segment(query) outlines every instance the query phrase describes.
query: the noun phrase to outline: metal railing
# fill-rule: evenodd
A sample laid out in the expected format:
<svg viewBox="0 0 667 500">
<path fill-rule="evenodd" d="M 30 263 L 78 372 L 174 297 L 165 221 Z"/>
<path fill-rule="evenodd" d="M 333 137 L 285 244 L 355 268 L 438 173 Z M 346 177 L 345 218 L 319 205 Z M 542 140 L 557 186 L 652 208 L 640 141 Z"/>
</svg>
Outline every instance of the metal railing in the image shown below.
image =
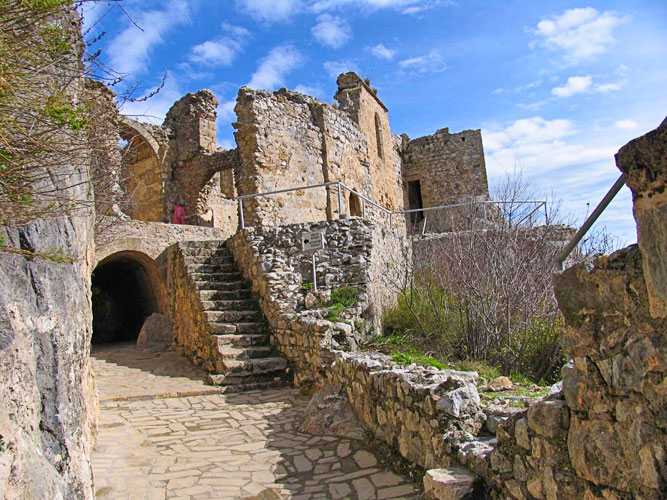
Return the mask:
<svg viewBox="0 0 667 500">
<path fill-rule="evenodd" d="M 533 204 L 537 205 L 531 211 L 520 219 L 516 224 L 520 224 L 535 214 L 540 208 L 544 208 L 545 224 L 548 224 L 548 217 L 546 201 L 542 200 L 524 200 L 504 201 L 484 200 L 478 201 L 470 200 L 472 201 L 453 204 L 398 211 L 393 211 L 391 215 L 404 214 L 420 213 L 424 214 L 421 234 L 425 235 L 428 221 L 428 213 L 437 210 L 441 211 L 454 208 L 469 207 L 472 205 L 482 205 L 484 220 L 488 222 L 486 207 L 490 205 L 496 206 L 506 204 L 516 204 L 514 205 Z"/>
<path fill-rule="evenodd" d="M 419 212 L 424 213 L 424 221 L 421 232 L 423 235 L 426 231 L 429 212 L 476 205 L 481 205 L 484 209 L 485 221 L 487 212 L 486 207 L 490 205 L 514 204 L 518 205 L 525 204 L 535 204 L 536 206 L 518 222 L 518 225 L 536 213 L 540 208 L 544 208 L 545 214 L 545 223 L 548 223 L 546 204 L 544 200 L 498 201 L 487 200 L 467 202 L 415 209 L 392 211 L 380 205 L 369 198 L 339 181 L 332 181 L 323 183 L 296 187 L 238 196 L 239 218 L 241 229 L 245 229 L 244 200 L 298 191 L 336 186 L 339 215 L 344 213 L 342 191 L 344 190 L 354 194 L 361 200 L 361 217 L 366 219 L 367 205 L 377 208 L 381 212 L 389 217 L 389 224 L 392 225 L 394 216 L 399 215 L 405 215 Z"/>
<path fill-rule="evenodd" d="M 564 248 L 556 259 L 555 265 L 557 270 L 563 270 L 564 263 L 574 249 L 579 243 L 599 217 L 623 186 L 625 183 L 625 173 L 623 173 L 616 181 L 591 214 L 582 225 L 569 243 Z"/>
<path fill-rule="evenodd" d="M 239 217 L 241 229 L 245 229 L 245 219 L 243 211 L 243 204 L 244 200 L 260 197 L 270 196 L 285 193 L 332 186 L 337 185 L 338 210 L 339 214 L 344 214 L 342 196 L 342 191 L 346 190 L 356 195 L 361 201 L 362 217 L 366 219 L 367 204 L 377 208 L 384 213 L 390 216 L 390 221 L 392 212 L 384 207 L 378 204 L 369 198 L 339 181 L 329 182 L 278 190 L 252 194 L 238 196 L 239 212 Z"/>
</svg>

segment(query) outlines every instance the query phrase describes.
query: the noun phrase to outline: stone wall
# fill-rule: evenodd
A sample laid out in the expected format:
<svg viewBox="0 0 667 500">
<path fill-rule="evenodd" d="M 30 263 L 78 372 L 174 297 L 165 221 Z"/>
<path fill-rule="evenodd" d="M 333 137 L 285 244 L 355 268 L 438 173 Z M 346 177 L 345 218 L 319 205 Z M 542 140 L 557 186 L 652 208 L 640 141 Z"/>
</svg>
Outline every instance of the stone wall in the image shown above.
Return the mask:
<svg viewBox="0 0 667 500">
<path fill-rule="evenodd" d="M 397 450 L 404 458 L 424 468 L 442 467 L 449 466 L 451 449 L 446 443 L 451 436 L 463 434 L 475 434 L 480 430 L 482 421 L 476 384 L 478 376 L 476 372 L 461 372 L 416 366 L 400 367 L 381 354 L 337 353 L 334 362 L 327 370 L 328 382 L 343 385 L 359 420 L 375 437 L 384 441 Z"/>
<path fill-rule="evenodd" d="M 363 135 L 368 145 L 368 152 L 366 160 L 369 164 L 371 182 L 369 196 L 372 200 L 390 210 L 401 210 L 403 206 L 403 194 L 400 188 L 400 172 L 396 171 L 394 159 L 394 141 L 391 131 L 386 107 L 371 88 L 354 73 L 344 73 L 337 78 L 338 90 L 335 96 L 340 105 L 340 109 L 348 115 Z"/>
<path fill-rule="evenodd" d="M 307 391 L 320 386 L 325 378 L 325 369 L 333 361 L 333 349 L 353 350 L 364 333 L 363 323 L 354 325 L 354 320 L 363 316 L 368 304 L 367 290 L 370 277 L 366 264 L 370 258 L 372 242 L 372 232 L 368 222 L 357 218 L 338 221 L 300 224 L 277 227 L 254 227 L 243 230 L 230 239 L 229 245 L 244 276 L 253 280 L 253 289 L 259 296 L 261 308 L 270 325 L 274 346 L 289 359 L 294 376 L 295 385 Z M 359 305 L 335 323 L 326 319 L 327 311 L 324 307 L 333 289 L 343 286 L 352 286 L 359 290 Z M 316 254 L 318 287 L 317 295 L 312 288 L 312 254 L 301 252 L 301 233 L 313 231 L 324 232 L 326 246 Z"/>
<path fill-rule="evenodd" d="M 167 311 L 173 325 L 174 340 L 179 350 L 196 364 L 201 365 L 207 370 L 214 373 L 223 373 L 225 367 L 221 365 L 216 337 L 211 333 L 199 292 L 192 280 L 185 259 L 185 255 L 188 251 L 188 241 L 175 244 L 168 249 L 166 257 L 167 267 L 166 283 L 168 290 L 168 300 Z"/>
<path fill-rule="evenodd" d="M 128 199 L 127 212 L 130 217 L 136 220 L 152 222 L 164 222 L 167 216 L 165 208 L 163 171 L 158 156 L 150 143 L 141 134 L 129 132 L 125 126 L 123 136 L 127 143 L 123 151 L 123 160 L 124 170 L 123 187 Z"/>
<path fill-rule="evenodd" d="M 235 135 L 240 155 L 240 166 L 235 172 L 238 195 L 246 195 L 325 182 L 323 167 L 322 133 L 316 124 L 311 109 L 319 101 L 297 93 L 282 91 L 274 93 L 252 90 L 244 87 L 239 90 L 236 108 L 237 118 Z M 325 188 L 318 188 L 265 197 L 244 200 L 244 212 L 247 225 L 277 225 L 299 222 L 306 222 L 326 219 L 327 198 Z"/>
<path fill-rule="evenodd" d="M 355 74 L 341 75 L 341 86 L 337 95 L 342 107 L 338 109 L 316 99 L 283 89 L 273 93 L 242 88 L 239 93 L 236 109 L 238 117 L 235 134 L 241 158 L 240 166 L 235 173 L 239 194 L 252 194 L 326 182 L 339 181 L 388 209 L 397 210 L 403 207 L 400 158 L 397 154 L 396 142 L 390 131 L 386 108 Z M 342 190 L 342 209 L 339 209 L 337 188 L 332 187 L 286 193 L 244 201 L 247 225 L 275 225 L 333 219 L 340 213 L 357 216 L 362 215 L 364 202 L 356 194 Z M 387 218 L 382 219 L 378 210 L 367 205 L 366 215 L 387 224 Z"/>
<path fill-rule="evenodd" d="M 403 155 L 404 165 L 404 174 L 406 182 L 419 181 L 421 189 L 422 206 L 426 207 L 452 204 L 470 199 L 489 199 L 489 194 L 481 134 L 480 130 L 471 130 L 450 134 L 447 128 L 439 130 L 433 135 L 410 140 L 405 136 Z M 449 227 L 447 211 L 437 211 L 428 213 L 428 232 L 447 231 Z"/>
<path fill-rule="evenodd" d="M 240 268 L 246 277 L 252 279 L 255 292 L 259 295 L 261 308 L 270 325 L 275 346 L 291 361 L 295 377 L 295 384 L 307 390 L 317 387 L 325 380 L 325 368 L 333 361 L 333 350 L 351 351 L 356 349 L 360 340 L 373 330 L 380 330 L 383 310 L 395 297 L 385 286 L 385 280 L 399 281 L 390 277 L 398 268 L 386 266 L 395 253 L 403 252 L 400 239 L 394 235 L 386 235 L 371 222 L 355 217 L 333 221 L 273 227 L 252 227 L 240 232 L 229 240 L 230 247 Z M 359 291 L 358 305 L 347 310 L 335 321 L 327 320 L 329 300 L 332 290 L 351 285 Z M 312 254 L 301 251 L 301 234 L 314 231 L 324 233 L 326 246 L 316 254 L 318 294 L 312 288 Z M 377 265 L 369 264 L 376 259 Z"/>
</svg>

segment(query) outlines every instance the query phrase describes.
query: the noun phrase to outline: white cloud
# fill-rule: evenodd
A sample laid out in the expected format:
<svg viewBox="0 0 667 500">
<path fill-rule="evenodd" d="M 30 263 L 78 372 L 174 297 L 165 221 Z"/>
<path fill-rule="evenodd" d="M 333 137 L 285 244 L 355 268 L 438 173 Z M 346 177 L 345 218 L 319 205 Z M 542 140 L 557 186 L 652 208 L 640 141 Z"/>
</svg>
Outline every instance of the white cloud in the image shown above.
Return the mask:
<svg viewBox="0 0 667 500">
<path fill-rule="evenodd" d="M 323 64 L 325 69 L 331 78 L 337 78 L 341 73 L 352 72 L 359 73 L 359 68 L 355 62 L 348 60 L 341 60 L 339 61 L 328 61 Z"/>
<path fill-rule="evenodd" d="M 496 125 L 488 127 L 482 131 L 487 160 L 487 166 L 491 175 L 497 175 L 504 170 L 510 169 L 516 164 L 520 165 L 529 175 L 542 174 L 550 170 L 576 165 L 580 165 L 611 158 L 615 152 L 615 147 L 575 144 L 567 139 L 576 133 L 572 121 L 565 119 L 547 120 L 539 116 L 517 120 L 505 127 Z"/>
<path fill-rule="evenodd" d="M 419 74 L 443 72 L 447 67 L 442 56 L 437 49 L 432 49 L 428 54 L 403 60 L 399 62 L 400 68 L 404 71 Z"/>
<path fill-rule="evenodd" d="M 324 92 L 322 88 L 318 87 L 308 86 L 300 84 L 296 86 L 295 91 L 300 93 L 319 98 L 322 98 Z"/>
<path fill-rule="evenodd" d="M 568 61 L 576 64 L 600 54 L 607 50 L 614 41 L 613 29 L 622 23 L 623 19 L 619 17 L 614 13 L 609 11 L 601 13 L 592 7 L 569 9 L 559 15 L 547 20 L 543 20 L 538 23 L 535 33 L 538 38 L 537 42 L 550 49 L 563 51 Z"/>
<path fill-rule="evenodd" d="M 635 121 L 628 119 L 624 119 L 626 120 L 620 120 L 615 122 L 615 126 L 617 129 L 624 130 L 634 130 L 638 128 L 639 126 Z"/>
<path fill-rule="evenodd" d="M 339 17 L 328 14 L 322 14 L 317 19 L 317 24 L 311 30 L 314 37 L 323 45 L 329 46 L 336 49 L 342 47 L 352 36 L 352 31 L 350 27 L 344 20 Z"/>
<path fill-rule="evenodd" d="M 108 49 L 110 67 L 115 71 L 124 74 L 136 74 L 145 72 L 147 68 L 147 62 L 154 46 L 163 42 L 163 37 L 169 30 L 178 25 L 189 22 L 189 9 L 187 0 L 171 0 L 163 10 L 132 12 L 133 18 L 143 31 L 131 24 L 113 39 Z"/>
<path fill-rule="evenodd" d="M 237 54 L 241 52 L 246 39 L 250 36 L 249 31 L 244 28 L 223 23 L 222 29 L 230 35 L 226 36 L 220 36 L 202 43 L 193 47 L 188 58 L 193 62 L 211 66 L 230 66 Z"/>
<path fill-rule="evenodd" d="M 288 45 L 273 48 L 270 52 L 260 63 L 247 86 L 257 89 L 265 89 L 272 90 L 284 83 L 285 75 L 301 65 L 303 61 L 303 56 L 295 47 Z"/>
<path fill-rule="evenodd" d="M 594 87 L 594 90 L 600 92 L 609 92 L 619 90 L 623 87 L 624 83 L 606 83 L 604 84 L 599 84 Z"/>
<path fill-rule="evenodd" d="M 574 77 L 569 77 L 566 84 L 563 86 L 553 88 L 551 93 L 556 97 L 563 98 L 582 93 L 600 92 L 605 93 L 617 90 L 623 87 L 623 83 L 613 83 L 593 84 L 593 76 L 576 76 Z"/>
<path fill-rule="evenodd" d="M 317 12 L 327 11 L 339 8 L 351 7 L 351 6 L 367 10 L 376 10 L 385 8 L 400 9 L 402 14 L 414 15 L 419 14 L 438 5 L 447 4 L 454 4 L 453 0 L 317 0 L 312 3 L 311 9 Z"/>
<path fill-rule="evenodd" d="M 269 23 L 274 22 L 287 21 L 304 8 L 302 0 L 236 0 L 237 6 L 249 13 L 256 20 Z"/>
<path fill-rule="evenodd" d="M 568 97 L 580 93 L 587 92 L 590 88 L 592 84 L 592 76 L 577 76 L 573 77 L 569 77 L 565 86 L 552 88 L 552 95 L 559 97 Z"/>
<path fill-rule="evenodd" d="M 373 55 L 378 58 L 389 60 L 393 60 L 393 59 L 397 51 L 387 48 L 384 44 L 380 43 L 371 47 L 367 47 L 367 50 Z"/>
<path fill-rule="evenodd" d="M 234 108 L 236 104 L 236 99 L 232 99 L 232 100 L 220 102 L 217 109 L 217 120 L 220 122 L 228 122 L 233 120 L 236 116 Z"/>
</svg>

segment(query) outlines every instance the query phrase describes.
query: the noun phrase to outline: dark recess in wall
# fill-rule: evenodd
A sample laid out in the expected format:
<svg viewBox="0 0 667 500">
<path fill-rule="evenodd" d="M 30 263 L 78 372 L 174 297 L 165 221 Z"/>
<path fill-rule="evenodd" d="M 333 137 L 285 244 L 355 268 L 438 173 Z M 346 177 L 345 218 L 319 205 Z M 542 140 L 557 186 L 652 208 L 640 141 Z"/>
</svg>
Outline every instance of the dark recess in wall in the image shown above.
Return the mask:
<svg viewBox="0 0 667 500">
<path fill-rule="evenodd" d="M 111 262 L 99 264 L 92 276 L 93 344 L 131 341 L 136 339 L 145 319 L 152 313 L 156 311 L 156 300 L 146 271 L 140 263 L 129 258 L 120 258 Z"/>
</svg>

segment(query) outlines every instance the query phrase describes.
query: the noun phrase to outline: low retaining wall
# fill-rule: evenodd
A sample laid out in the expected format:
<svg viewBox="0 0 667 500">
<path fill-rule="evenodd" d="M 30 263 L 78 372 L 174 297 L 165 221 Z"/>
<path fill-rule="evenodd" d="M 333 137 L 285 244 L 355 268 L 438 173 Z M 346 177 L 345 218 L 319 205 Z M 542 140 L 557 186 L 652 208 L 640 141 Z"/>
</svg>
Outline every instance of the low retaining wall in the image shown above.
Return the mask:
<svg viewBox="0 0 667 500">
<path fill-rule="evenodd" d="M 424 468 L 444 467 L 450 464 L 451 445 L 447 441 L 455 441 L 454 436 L 475 435 L 481 430 L 483 419 L 479 405 L 480 400 L 476 386 L 478 375 L 474 372 L 462 372 L 415 366 L 402 367 L 392 362 L 386 355 L 365 353 L 337 353 L 334 362 L 326 371 L 331 384 L 341 384 L 346 390 L 350 403 L 362 424 L 375 436 L 398 450 L 403 457 Z"/>
</svg>

